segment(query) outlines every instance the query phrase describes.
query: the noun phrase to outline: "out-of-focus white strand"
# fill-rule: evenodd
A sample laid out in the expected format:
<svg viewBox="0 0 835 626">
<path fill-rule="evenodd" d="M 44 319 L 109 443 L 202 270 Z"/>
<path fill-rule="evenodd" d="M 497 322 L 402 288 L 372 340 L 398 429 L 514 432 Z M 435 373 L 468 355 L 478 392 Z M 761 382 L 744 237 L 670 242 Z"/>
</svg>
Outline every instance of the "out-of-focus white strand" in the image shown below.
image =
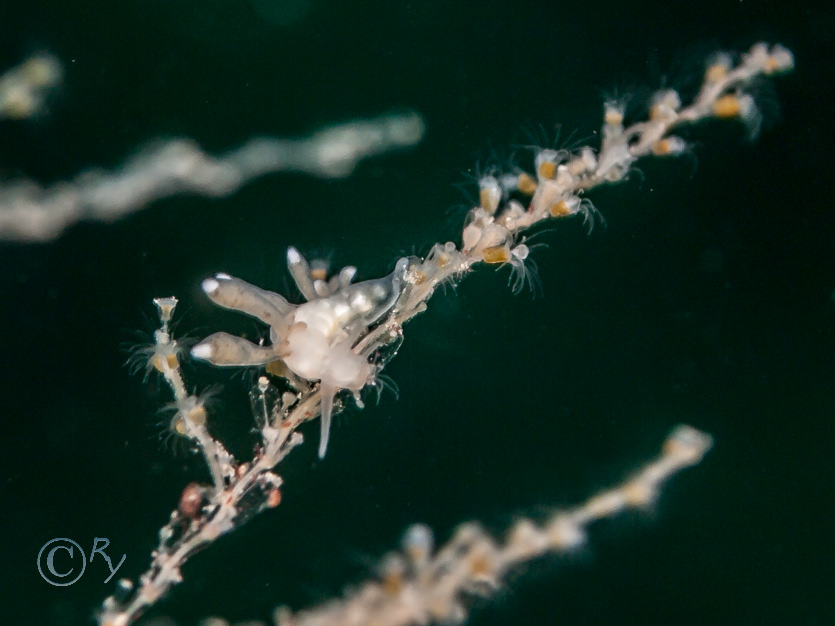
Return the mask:
<svg viewBox="0 0 835 626">
<path fill-rule="evenodd" d="M 420 523 L 406 531 L 402 552 L 385 556 L 380 566 L 381 578 L 362 584 L 342 600 L 327 602 L 317 607 L 295 613 L 284 607 L 276 609 L 275 626 L 357 626 L 361 624 L 380 626 L 406 626 L 410 624 L 447 623 L 460 621 L 466 614 L 466 597 L 491 595 L 507 572 L 525 562 L 552 553 L 568 552 L 584 546 L 587 527 L 596 520 L 613 516 L 627 509 L 648 507 L 653 504 L 662 483 L 678 471 L 700 462 L 713 444 L 710 436 L 690 426 L 681 425 L 674 428 L 664 443 L 661 455 L 623 483 L 598 494 L 574 509 L 555 511 L 542 525 L 525 518 L 518 519 L 508 530 L 503 540 L 495 541 L 477 524 L 470 522 L 458 527 L 448 542 L 433 553 L 431 531 Z M 215 619 L 212 624 L 228 626 L 227 622 Z"/>
<path fill-rule="evenodd" d="M 117 169 L 109 171 L 89 169 L 71 180 L 44 186 L 27 179 L 0 184 L 0 239 L 23 241 L 47 241 L 58 237 L 68 226 L 83 220 L 112 221 L 143 208 L 157 200 L 183 192 L 215 197 L 230 195 L 255 178 L 274 172 L 299 172 L 324 178 L 347 177 L 362 159 L 414 145 L 420 141 L 424 132 L 424 122 L 417 113 L 398 113 L 326 127 L 303 139 L 253 138 L 238 148 L 218 157 L 209 156 L 192 140 L 176 139 L 142 149 Z M 0 111 L 2 111 L 2 86 L 0 86 Z"/>
</svg>

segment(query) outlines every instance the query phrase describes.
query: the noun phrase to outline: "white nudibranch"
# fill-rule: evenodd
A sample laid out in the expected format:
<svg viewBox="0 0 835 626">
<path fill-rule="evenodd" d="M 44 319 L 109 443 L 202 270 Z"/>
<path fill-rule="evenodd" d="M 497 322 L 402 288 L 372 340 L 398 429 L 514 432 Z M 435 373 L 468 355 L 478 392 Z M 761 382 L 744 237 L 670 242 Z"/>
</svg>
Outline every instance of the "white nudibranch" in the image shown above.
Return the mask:
<svg viewBox="0 0 835 626">
<path fill-rule="evenodd" d="M 295 375 L 312 382 L 320 381 L 321 405 L 321 433 L 319 456 L 325 457 L 335 394 L 342 390 L 351 390 L 358 399 L 358 392 L 367 384 L 374 382 L 376 368 L 366 357 L 353 351 L 353 347 L 369 328 L 392 308 L 405 287 L 404 278 L 410 261 L 404 257 L 399 260 L 393 273 L 385 277 L 351 284 L 356 268 L 346 267 L 335 277 L 327 282 L 312 272 L 308 263 L 295 248 L 290 247 L 287 255 L 288 267 L 301 293 L 308 301 L 299 305 L 292 304 L 278 294 L 267 291 L 226 274 L 219 274 L 203 281 L 202 288 L 212 301 L 222 307 L 239 311 L 262 321 L 270 327 L 270 345 L 257 345 L 245 339 L 222 332 L 211 335 L 192 348 L 191 355 L 219 366 L 261 366 L 280 359 Z"/>
</svg>

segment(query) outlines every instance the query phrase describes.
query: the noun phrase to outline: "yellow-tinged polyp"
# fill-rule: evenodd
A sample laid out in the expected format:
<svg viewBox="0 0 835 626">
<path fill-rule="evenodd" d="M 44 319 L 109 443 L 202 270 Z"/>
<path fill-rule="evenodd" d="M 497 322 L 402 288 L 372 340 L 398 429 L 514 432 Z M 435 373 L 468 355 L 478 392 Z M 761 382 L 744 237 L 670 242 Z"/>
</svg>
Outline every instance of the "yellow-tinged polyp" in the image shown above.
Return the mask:
<svg viewBox="0 0 835 626">
<path fill-rule="evenodd" d="M 713 104 L 712 108 L 714 115 L 720 118 L 731 118 L 739 116 L 742 110 L 742 106 L 739 98 L 735 95 L 728 94 L 717 99 Z"/>
<path fill-rule="evenodd" d="M 487 248 L 483 251 L 483 261 L 489 264 L 495 264 L 508 262 L 510 258 L 510 249 L 505 245 L 501 246 L 495 246 Z"/>
</svg>

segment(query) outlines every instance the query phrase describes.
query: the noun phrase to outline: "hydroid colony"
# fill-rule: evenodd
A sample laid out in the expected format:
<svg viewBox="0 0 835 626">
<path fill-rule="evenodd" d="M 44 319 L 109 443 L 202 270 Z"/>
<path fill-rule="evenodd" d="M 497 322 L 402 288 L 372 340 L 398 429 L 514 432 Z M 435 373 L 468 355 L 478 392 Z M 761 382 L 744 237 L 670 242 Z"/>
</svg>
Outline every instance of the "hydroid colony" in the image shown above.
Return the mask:
<svg viewBox="0 0 835 626">
<path fill-rule="evenodd" d="M 664 89 L 651 98 L 647 120 L 628 122 L 623 101 L 606 102 L 600 148 L 584 147 L 572 151 L 540 148 L 535 154 L 533 170 L 490 171 L 479 180 L 479 202 L 468 214 L 459 240 L 435 244 L 425 257 L 401 257 L 389 276 L 355 283 L 356 268 L 349 266 L 331 274 L 321 264 L 308 262 L 296 248 L 287 249 L 287 267 L 306 302 L 298 303 L 224 273 L 204 280 L 203 291 L 216 305 L 254 317 L 268 329 L 267 340 L 258 344 L 227 333 L 214 333 L 189 350 L 192 357 L 218 366 L 263 368 L 251 395 L 260 442 L 252 459 L 238 460 L 212 435 L 208 423 L 214 419 L 201 396 L 190 391 L 180 371 L 183 350 L 169 327 L 178 300 L 172 297 L 156 299 L 161 323 L 152 346 L 143 353 L 149 368 L 161 374 L 173 392 L 177 409 L 171 428 L 199 449 L 211 474 L 211 483 L 188 485 L 169 522 L 161 529 L 151 565 L 135 589 L 129 581 L 121 581 L 123 600 L 107 599 L 98 619 L 102 625 L 125 626 L 182 580 L 181 567 L 195 552 L 238 527 L 256 513 L 280 504 L 282 479 L 274 470 L 303 439 L 297 428 L 320 416 L 319 456 L 327 455 L 332 415 L 351 401 L 362 407 L 362 390 L 379 383 L 380 374 L 403 340 L 404 324 L 425 310 L 438 286 L 459 281 L 481 264 L 511 267 L 514 291 L 531 282 L 530 251 L 526 236 L 534 226 L 553 220 L 579 218 L 592 225 L 598 213 L 585 194 L 601 185 L 625 179 L 639 158 L 682 155 L 691 147 L 676 130 L 709 118 L 740 119 L 753 135 L 759 129 L 759 113 L 748 88 L 760 77 L 788 70 L 794 65 L 791 53 L 783 47 L 757 44 L 738 58 L 722 52 L 709 59 L 700 92 L 686 105 L 675 90 Z M 382 583 L 371 583 L 339 605 L 296 615 L 280 610 L 276 619 L 287 624 L 399 624 L 461 618 L 465 614 L 460 596 L 494 586 L 509 567 L 549 551 L 569 549 L 583 542 L 584 529 L 592 520 L 653 501 L 659 483 L 677 470 L 699 461 L 710 446 L 710 437 L 686 426 L 672 432 L 662 457 L 633 478 L 568 513 L 556 514 L 542 529 L 524 520 L 513 526 L 505 544 L 499 544 L 465 524 L 447 546 L 434 553 L 429 530 L 420 526 L 408 532 L 403 555 L 386 562 Z"/>
</svg>

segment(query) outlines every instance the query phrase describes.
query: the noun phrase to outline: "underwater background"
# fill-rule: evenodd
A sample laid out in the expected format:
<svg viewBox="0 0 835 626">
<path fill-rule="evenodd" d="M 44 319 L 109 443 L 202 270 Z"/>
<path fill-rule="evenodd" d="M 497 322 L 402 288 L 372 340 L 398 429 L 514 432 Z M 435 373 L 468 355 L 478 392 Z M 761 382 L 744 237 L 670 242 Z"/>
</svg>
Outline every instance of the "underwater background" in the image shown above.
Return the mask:
<svg viewBox="0 0 835 626">
<path fill-rule="evenodd" d="M 654 88 L 672 85 L 692 97 L 706 58 L 716 48 L 745 51 L 755 41 L 781 42 L 796 53 L 796 71 L 754 89 L 766 123 L 754 142 L 736 122 L 708 123 L 687 132 L 696 147 L 691 157 L 640 162 L 630 181 L 589 194 L 608 223 L 587 234 L 579 219 L 555 222 L 534 240 L 543 296 L 511 295 L 505 270 L 481 268 L 455 288 L 437 293 L 427 311 L 406 326 L 405 344 L 385 372 L 400 388 L 336 417 L 326 460 L 317 459 L 318 422 L 302 429 L 308 441 L 278 469 L 285 481 L 282 504 L 188 561 L 184 581 L 139 623 L 169 617 L 184 626 L 211 615 L 267 621 L 274 606 L 309 607 L 372 575 L 377 561 L 414 521 L 430 524 L 442 542 L 461 521 L 478 520 L 498 535 L 520 513 L 539 518 L 555 507 L 575 504 L 650 460 L 673 425 L 687 422 L 714 435 L 715 447 L 702 464 L 671 480 L 654 509 L 594 524 L 587 548 L 570 556 L 542 558 L 512 573 L 496 597 L 471 602 L 470 624 L 831 624 L 832 524 L 832 419 L 835 408 L 835 221 L 832 210 L 832 71 L 835 10 L 829 3 L 435 1 L 62 2 L 0 4 L 0 71 L 43 49 L 64 62 L 65 78 L 43 115 L 25 122 L 0 121 L 0 176 L 57 183 L 93 166 L 113 169 L 149 140 L 188 136 L 216 155 L 259 135 L 300 136 L 332 123 L 413 109 L 427 122 L 425 140 L 415 148 L 365 161 L 344 181 L 283 174 L 264 176 L 227 199 L 173 196 L 112 224 L 81 223 L 50 244 L 0 242 L 0 526 L 2 545 L 0 623 L 57 626 L 86 624 L 119 577 L 135 578 L 146 569 L 158 532 L 188 482 L 207 479 L 199 458 L 163 437 L 168 389 L 128 373 L 125 348 L 154 330 L 154 296 L 179 297 L 178 332 L 199 338 L 219 329 L 258 333 L 258 324 L 212 306 L 199 289 L 201 279 L 220 270 L 296 298 L 283 261 L 287 246 L 358 267 L 360 279 L 386 275 L 401 254 L 425 254 L 435 241 L 458 240 L 464 214 L 476 197 L 474 177 L 494 164 L 528 163 L 530 145 L 597 146 L 603 99 L 631 92 L 636 116 Z M 249 378 L 189 363 L 187 382 L 197 390 L 222 383 L 209 424 L 240 458 L 254 443 L 247 397 Z M 99 560 L 72 587 L 51 587 L 37 574 L 37 551 L 52 537 L 72 537 L 89 551 L 95 537 L 109 538 L 111 557 L 127 556 L 113 581 Z"/>
</svg>

